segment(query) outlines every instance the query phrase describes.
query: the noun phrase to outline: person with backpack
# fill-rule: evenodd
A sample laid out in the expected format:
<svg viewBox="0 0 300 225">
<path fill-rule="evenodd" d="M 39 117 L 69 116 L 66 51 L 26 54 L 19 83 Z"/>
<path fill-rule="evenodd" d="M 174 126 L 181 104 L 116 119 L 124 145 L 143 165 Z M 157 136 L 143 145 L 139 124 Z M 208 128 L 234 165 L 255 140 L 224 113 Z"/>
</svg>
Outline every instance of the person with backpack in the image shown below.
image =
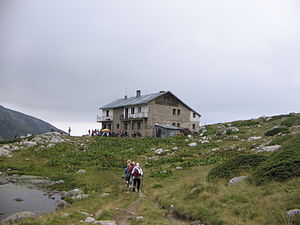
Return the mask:
<svg viewBox="0 0 300 225">
<path fill-rule="evenodd" d="M 131 161 L 129 160 L 127 160 L 127 165 L 125 169 L 124 168 L 125 179 L 127 186 L 128 187 L 129 187 L 130 181 L 130 177 L 131 175 L 129 171 Z"/>
<path fill-rule="evenodd" d="M 134 193 L 136 189 L 137 191 L 138 192 L 139 192 L 141 183 L 142 175 L 143 177 L 143 172 L 142 168 L 141 168 L 139 163 L 136 163 L 136 165 L 133 169 L 131 173 L 133 176 L 133 191 Z"/>
<path fill-rule="evenodd" d="M 129 181 L 129 185 L 132 185 L 133 181 L 133 177 L 132 172 L 135 166 L 135 162 L 133 161 L 131 161 L 129 167 L 128 172 L 130 176 Z"/>
</svg>

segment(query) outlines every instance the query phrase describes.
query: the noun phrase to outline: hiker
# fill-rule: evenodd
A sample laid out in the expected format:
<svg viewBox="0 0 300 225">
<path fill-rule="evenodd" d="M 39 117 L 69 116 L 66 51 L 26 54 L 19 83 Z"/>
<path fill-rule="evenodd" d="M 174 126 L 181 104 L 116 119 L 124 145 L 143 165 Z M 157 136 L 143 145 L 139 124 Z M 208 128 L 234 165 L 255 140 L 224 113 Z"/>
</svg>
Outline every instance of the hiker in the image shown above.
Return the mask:
<svg viewBox="0 0 300 225">
<path fill-rule="evenodd" d="M 132 172 L 135 166 L 135 162 L 133 161 L 131 161 L 129 167 L 128 172 L 130 176 L 129 181 L 129 185 L 132 185 L 133 181 L 133 177 Z"/>
<path fill-rule="evenodd" d="M 136 189 L 138 193 L 139 192 L 141 183 L 141 181 L 143 174 L 142 168 L 141 168 L 139 163 L 136 163 L 136 165 L 132 171 L 131 173 L 133 176 L 133 191 L 134 193 Z"/>
<path fill-rule="evenodd" d="M 68 130 L 69 135 L 70 137 L 71 130 L 70 126 Z"/>
<path fill-rule="evenodd" d="M 91 132 L 89 128 L 88 133 L 90 137 Z"/>
<path fill-rule="evenodd" d="M 125 178 L 127 186 L 128 188 L 129 186 L 130 178 L 130 174 L 129 170 L 131 161 L 129 160 L 127 160 L 127 165 L 125 169 L 124 170 Z"/>
</svg>

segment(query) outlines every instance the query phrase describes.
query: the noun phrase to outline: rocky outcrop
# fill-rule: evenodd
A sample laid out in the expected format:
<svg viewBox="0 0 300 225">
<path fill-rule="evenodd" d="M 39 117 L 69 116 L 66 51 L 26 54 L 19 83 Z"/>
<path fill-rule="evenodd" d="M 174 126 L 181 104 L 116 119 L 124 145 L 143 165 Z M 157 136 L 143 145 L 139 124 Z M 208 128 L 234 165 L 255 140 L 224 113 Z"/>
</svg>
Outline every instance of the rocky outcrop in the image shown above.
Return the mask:
<svg viewBox="0 0 300 225">
<path fill-rule="evenodd" d="M 7 225 L 16 223 L 22 220 L 23 219 L 28 218 L 32 218 L 37 216 L 37 214 L 33 212 L 27 211 L 23 212 L 15 213 L 9 216 L 2 220 L 1 221 L 1 225 Z"/>
<path fill-rule="evenodd" d="M 257 153 L 262 152 L 273 152 L 280 148 L 282 146 L 280 145 L 273 145 L 271 146 L 259 147 L 253 150 Z"/>
</svg>

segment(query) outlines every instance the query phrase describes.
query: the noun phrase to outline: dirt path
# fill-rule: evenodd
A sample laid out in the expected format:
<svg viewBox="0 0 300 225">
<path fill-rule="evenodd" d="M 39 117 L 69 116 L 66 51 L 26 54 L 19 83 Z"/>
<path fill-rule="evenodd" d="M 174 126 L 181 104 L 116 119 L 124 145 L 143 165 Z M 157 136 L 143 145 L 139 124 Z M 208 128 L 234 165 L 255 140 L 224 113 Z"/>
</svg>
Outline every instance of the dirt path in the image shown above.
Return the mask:
<svg viewBox="0 0 300 225">
<path fill-rule="evenodd" d="M 142 199 L 140 198 L 134 201 L 125 209 L 116 208 L 117 213 L 119 214 L 115 219 L 117 225 L 129 225 L 131 224 L 130 219 L 131 219 L 138 216 L 138 207 Z"/>
</svg>

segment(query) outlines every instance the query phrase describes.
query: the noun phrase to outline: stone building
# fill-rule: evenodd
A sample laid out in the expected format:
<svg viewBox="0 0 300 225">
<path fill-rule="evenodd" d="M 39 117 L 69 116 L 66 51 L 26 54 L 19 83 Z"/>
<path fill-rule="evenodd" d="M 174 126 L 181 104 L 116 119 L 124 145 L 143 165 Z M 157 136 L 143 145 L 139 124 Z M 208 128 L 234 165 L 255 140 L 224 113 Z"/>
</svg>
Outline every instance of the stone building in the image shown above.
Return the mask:
<svg viewBox="0 0 300 225">
<path fill-rule="evenodd" d="M 142 95 L 140 90 L 136 90 L 136 97 L 129 97 L 125 96 L 101 107 L 100 110 L 102 115 L 97 117 L 97 122 L 102 123 L 102 128 L 110 129 L 116 133 L 125 133 L 131 136 L 155 136 L 155 125 L 166 125 L 171 129 L 172 126 L 176 131 L 179 128 L 186 128 L 195 132 L 199 130 L 200 119 L 201 115 L 194 110 L 169 91 L 161 91 L 158 93 Z"/>
</svg>

